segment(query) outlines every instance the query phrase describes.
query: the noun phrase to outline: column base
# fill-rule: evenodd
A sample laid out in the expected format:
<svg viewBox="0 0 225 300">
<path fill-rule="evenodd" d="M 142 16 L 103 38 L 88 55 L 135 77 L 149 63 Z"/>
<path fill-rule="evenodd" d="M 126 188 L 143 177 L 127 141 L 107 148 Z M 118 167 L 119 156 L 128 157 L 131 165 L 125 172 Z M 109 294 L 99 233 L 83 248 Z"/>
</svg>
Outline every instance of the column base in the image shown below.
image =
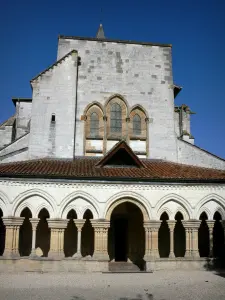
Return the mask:
<svg viewBox="0 0 225 300">
<path fill-rule="evenodd" d="M 175 258 L 174 252 L 173 254 L 172 252 L 169 254 L 169 258 Z"/>
<path fill-rule="evenodd" d="M 109 261 L 109 255 L 107 254 L 97 253 L 99 254 L 94 254 L 93 256 L 93 260 L 108 261 Z"/>
<path fill-rule="evenodd" d="M 48 258 L 57 259 L 55 260 L 60 260 L 64 258 L 65 257 L 64 253 L 60 253 L 50 252 L 48 254 Z"/>
<path fill-rule="evenodd" d="M 6 258 L 13 258 L 11 259 L 16 258 L 20 258 L 20 254 L 17 252 L 10 252 L 12 251 L 8 252 L 9 251 L 5 252 L 4 251 L 3 257 Z"/>
<path fill-rule="evenodd" d="M 191 256 L 194 258 L 199 258 L 200 257 L 199 252 L 198 250 L 192 250 L 191 252 Z"/>
<path fill-rule="evenodd" d="M 72 257 L 77 259 L 81 259 L 82 257 L 81 253 L 77 252 L 78 253 L 75 253 Z"/>
<path fill-rule="evenodd" d="M 154 261 L 156 259 L 160 258 L 158 250 L 151 250 L 151 252 L 150 252 L 144 256 L 144 260 L 147 261 Z"/>
<path fill-rule="evenodd" d="M 190 250 L 186 250 L 185 255 L 184 257 L 187 258 L 191 258 L 192 256 L 191 251 Z"/>
</svg>

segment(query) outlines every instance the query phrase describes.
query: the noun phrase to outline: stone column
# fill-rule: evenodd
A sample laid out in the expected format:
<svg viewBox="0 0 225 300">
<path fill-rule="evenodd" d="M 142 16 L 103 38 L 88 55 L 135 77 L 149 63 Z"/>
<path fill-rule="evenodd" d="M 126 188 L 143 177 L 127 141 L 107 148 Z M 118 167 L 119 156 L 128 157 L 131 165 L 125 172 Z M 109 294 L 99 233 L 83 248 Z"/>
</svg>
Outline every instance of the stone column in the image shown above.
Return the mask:
<svg viewBox="0 0 225 300">
<path fill-rule="evenodd" d="M 77 227 L 77 251 L 74 255 L 73 257 L 77 257 L 78 258 L 82 257 L 81 252 L 81 236 L 82 228 L 86 220 L 84 219 L 74 219 L 75 226 Z"/>
<path fill-rule="evenodd" d="M 49 257 L 58 258 L 63 258 L 64 256 L 64 232 L 66 227 L 69 220 L 67 219 L 47 219 L 49 228 L 51 229 L 50 247 L 49 256 L 48 254 Z"/>
<path fill-rule="evenodd" d="M 193 258 L 198 258 L 201 256 L 199 256 L 198 239 L 198 230 L 201 223 L 201 221 L 199 220 L 190 220 L 189 223 L 190 221 L 191 237 L 191 253 Z"/>
<path fill-rule="evenodd" d="M 3 222 L 5 226 L 6 231 L 5 240 L 5 247 L 4 256 L 11 257 L 15 257 L 19 256 L 19 251 L 18 247 L 19 241 L 19 231 L 20 227 L 23 223 L 24 219 L 24 217 L 2 217 Z"/>
<path fill-rule="evenodd" d="M 161 223 L 161 221 L 151 220 L 152 221 L 148 221 L 144 222 L 145 234 L 145 255 L 144 257 L 145 261 L 150 261 L 156 259 L 154 258 L 159 258 L 158 241 L 158 231 L 160 227 Z"/>
<path fill-rule="evenodd" d="M 32 218 L 28 219 L 30 220 L 32 227 L 32 249 L 30 257 L 31 256 L 36 256 L 36 232 L 37 226 L 39 222 L 40 219 L 36 218 Z"/>
<path fill-rule="evenodd" d="M 190 258 L 192 256 L 191 249 L 191 233 L 190 226 L 186 220 L 182 220 L 182 223 L 185 229 L 185 233 L 186 247 L 185 256 L 186 258 Z"/>
<path fill-rule="evenodd" d="M 201 223 L 201 221 L 199 220 L 186 220 L 182 222 L 185 228 L 186 236 L 186 250 L 185 257 L 199 258 L 198 239 L 198 230 Z"/>
<path fill-rule="evenodd" d="M 173 258 L 175 257 L 174 252 L 174 230 L 176 223 L 176 221 L 174 220 L 168 220 L 167 222 L 170 232 L 170 251 L 169 258 Z"/>
<path fill-rule="evenodd" d="M 110 226 L 110 221 L 103 219 L 96 220 L 94 219 L 92 220 L 90 220 L 92 225 L 94 229 L 94 235 L 95 233 L 94 242 L 94 253 L 93 258 L 97 260 L 109 260 L 108 249 L 108 229 Z"/>
<path fill-rule="evenodd" d="M 207 225 L 209 230 L 209 257 L 213 257 L 213 230 L 215 222 L 214 220 L 206 220 Z"/>
</svg>

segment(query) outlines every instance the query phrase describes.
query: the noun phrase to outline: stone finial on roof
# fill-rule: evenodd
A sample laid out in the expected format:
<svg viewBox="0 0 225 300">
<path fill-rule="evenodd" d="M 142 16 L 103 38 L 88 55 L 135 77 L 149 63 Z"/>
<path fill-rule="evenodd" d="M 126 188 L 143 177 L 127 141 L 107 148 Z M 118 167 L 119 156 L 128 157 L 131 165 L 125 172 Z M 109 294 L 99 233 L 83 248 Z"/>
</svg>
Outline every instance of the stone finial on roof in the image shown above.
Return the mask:
<svg viewBox="0 0 225 300">
<path fill-rule="evenodd" d="M 98 29 L 98 33 L 97 31 L 96 38 L 99 39 L 105 39 L 105 36 L 103 26 L 101 23 Z"/>
</svg>

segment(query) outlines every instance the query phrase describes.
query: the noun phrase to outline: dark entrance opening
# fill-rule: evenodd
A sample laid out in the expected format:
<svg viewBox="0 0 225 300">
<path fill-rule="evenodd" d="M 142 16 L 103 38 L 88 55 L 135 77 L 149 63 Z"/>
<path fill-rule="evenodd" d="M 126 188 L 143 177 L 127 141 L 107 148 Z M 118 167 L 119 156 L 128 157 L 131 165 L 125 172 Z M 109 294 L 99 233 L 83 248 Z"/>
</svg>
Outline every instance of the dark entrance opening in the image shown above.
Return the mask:
<svg viewBox="0 0 225 300">
<path fill-rule="evenodd" d="M 113 211 L 111 215 L 110 226 L 108 234 L 108 249 L 109 257 L 111 262 L 118 262 L 130 264 L 130 263 L 138 267 L 136 270 L 140 269 L 143 270 L 145 265 L 144 257 L 145 251 L 145 233 L 143 225 L 143 215 L 139 207 L 133 203 L 126 201 L 116 206 Z"/>
<path fill-rule="evenodd" d="M 114 232 L 114 245 L 115 261 L 127 261 L 128 245 L 128 239 L 127 241 L 128 233 L 128 220 L 125 218 L 115 218 L 113 222 Z"/>
</svg>

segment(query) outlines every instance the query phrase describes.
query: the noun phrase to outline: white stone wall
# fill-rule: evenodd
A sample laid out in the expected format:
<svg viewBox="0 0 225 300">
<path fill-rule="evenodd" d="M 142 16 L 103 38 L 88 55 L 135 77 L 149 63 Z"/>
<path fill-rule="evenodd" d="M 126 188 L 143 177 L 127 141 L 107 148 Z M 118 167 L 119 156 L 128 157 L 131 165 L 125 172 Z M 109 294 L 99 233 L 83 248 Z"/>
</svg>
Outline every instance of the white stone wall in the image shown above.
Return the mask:
<svg viewBox="0 0 225 300">
<path fill-rule="evenodd" d="M 205 167 L 219 169 L 225 170 L 225 160 L 218 158 L 213 155 L 202 150 L 197 147 L 194 146 L 189 143 L 185 142 L 181 140 L 178 140 L 178 162 L 180 163 L 199 166 L 201 167 Z"/>
<path fill-rule="evenodd" d="M 27 151 L 29 140 L 29 133 L 28 133 L 19 138 L 14 142 L 9 145 L 0 151 L 0 161 L 5 162 L 7 157 L 7 161 L 11 161 L 10 156 L 12 159 L 12 161 L 16 160 L 14 156 L 21 152 L 25 152 L 21 150 L 25 150 Z M 18 156 L 17 157 L 18 159 Z M 27 159 L 27 156 L 26 157 Z M 14 160 L 13 158 L 14 157 Z"/>
<path fill-rule="evenodd" d="M 19 216 L 24 208 L 27 207 L 31 210 L 33 217 L 37 217 L 42 208 L 46 208 L 49 212 L 51 218 L 66 218 L 68 213 L 71 209 L 75 209 L 79 218 L 83 218 L 84 213 L 88 208 L 92 211 L 94 218 L 106 218 L 107 212 L 112 205 L 119 204 L 121 200 L 132 201 L 146 210 L 149 219 L 159 220 L 162 213 L 166 211 L 170 219 L 174 219 L 176 213 L 179 211 L 183 214 L 184 219 L 199 219 L 200 214 L 205 211 L 209 219 L 213 219 L 213 216 L 216 211 L 220 212 L 223 219 L 225 219 L 225 185 L 219 185 L 213 184 L 209 185 L 183 184 L 142 184 L 128 183 L 124 184 L 116 183 L 95 183 L 81 182 L 34 180 L 8 180 L 0 179 L 0 208 L 2 209 L 4 216 Z"/>
<path fill-rule="evenodd" d="M 73 53 L 67 57 L 61 62 L 39 77 L 32 83 L 33 87 L 33 97 L 32 112 L 29 147 L 29 158 L 44 157 L 73 158 L 74 148 L 75 108 L 76 100 L 76 89 L 77 67 L 77 54 Z M 52 114 L 55 114 L 56 120 L 54 124 L 51 121 Z"/>
<path fill-rule="evenodd" d="M 25 133 L 29 132 L 29 122 L 31 117 L 32 103 L 33 102 L 22 101 L 16 103 L 16 138 L 18 138 L 25 134 Z"/>
<path fill-rule="evenodd" d="M 172 74 L 171 47 L 150 46 L 134 44 L 127 44 L 112 42 L 108 42 L 67 39 L 59 39 L 58 54 L 58 60 L 73 49 L 77 50 L 81 60 L 78 73 L 78 94 L 76 145 L 76 155 L 84 155 L 83 141 L 84 129 L 84 121 L 80 120 L 86 106 L 92 102 L 97 101 L 104 105 L 110 96 L 117 94 L 121 94 L 127 101 L 130 107 L 136 104 L 142 105 L 149 114 L 150 121 L 149 123 L 150 157 L 167 159 L 173 161 L 177 161 L 176 141 L 174 127 L 174 103 L 173 90 L 171 86 L 173 82 Z"/>
<path fill-rule="evenodd" d="M 0 129 L 0 149 L 5 147 L 7 145 L 11 143 L 12 137 L 12 126 L 5 126 L 1 128 Z"/>
</svg>

